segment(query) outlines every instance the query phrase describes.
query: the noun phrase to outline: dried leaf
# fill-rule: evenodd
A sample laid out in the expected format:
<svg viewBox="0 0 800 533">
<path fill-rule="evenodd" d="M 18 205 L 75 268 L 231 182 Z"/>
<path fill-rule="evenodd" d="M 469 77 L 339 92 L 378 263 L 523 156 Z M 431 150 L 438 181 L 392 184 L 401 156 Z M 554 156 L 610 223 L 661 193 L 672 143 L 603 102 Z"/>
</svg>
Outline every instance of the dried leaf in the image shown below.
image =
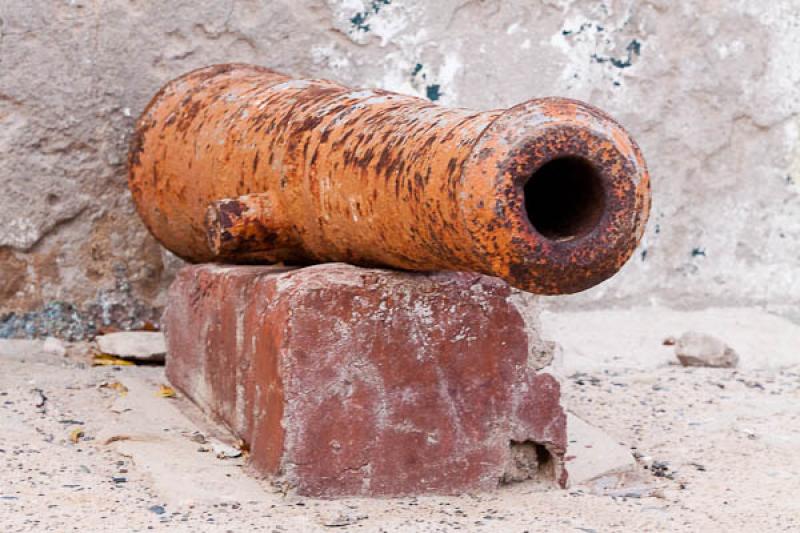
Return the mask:
<svg viewBox="0 0 800 533">
<path fill-rule="evenodd" d="M 118 381 L 111 382 L 105 382 L 100 385 L 101 388 L 106 388 L 116 390 L 121 396 L 125 396 L 128 392 L 128 388 L 124 385 Z"/>
<path fill-rule="evenodd" d="M 240 439 L 235 443 L 235 447 L 239 449 L 242 453 L 246 455 L 249 454 L 250 450 L 249 446 L 244 440 Z"/>
<path fill-rule="evenodd" d="M 82 428 L 76 428 L 70 432 L 69 439 L 73 444 L 77 444 L 81 438 L 82 437 L 84 436 L 84 432 Z"/>
<path fill-rule="evenodd" d="M 93 356 L 92 363 L 93 366 L 133 366 L 136 364 L 134 362 L 119 358 L 110 354 L 98 353 Z"/>
<path fill-rule="evenodd" d="M 165 398 L 172 398 L 176 396 L 175 390 L 171 387 L 167 385 L 162 384 L 159 389 L 156 393 L 157 396 Z"/>
<path fill-rule="evenodd" d="M 115 435 L 108 437 L 102 444 L 106 445 L 110 444 L 114 442 L 131 440 L 131 437 L 127 435 Z"/>
</svg>

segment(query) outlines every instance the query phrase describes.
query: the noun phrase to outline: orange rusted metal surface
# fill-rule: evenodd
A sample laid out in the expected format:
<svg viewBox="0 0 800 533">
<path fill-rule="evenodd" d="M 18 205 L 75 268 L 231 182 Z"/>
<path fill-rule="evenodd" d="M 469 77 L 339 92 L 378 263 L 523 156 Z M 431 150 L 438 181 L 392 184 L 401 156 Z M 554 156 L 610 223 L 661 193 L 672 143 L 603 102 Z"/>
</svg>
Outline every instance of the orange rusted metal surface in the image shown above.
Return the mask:
<svg viewBox="0 0 800 533">
<path fill-rule="evenodd" d="M 140 215 L 153 235 L 174 253 L 189 261 L 314 263 L 330 261 L 422 271 L 443 270 L 474 271 L 496 276 L 523 290 L 543 294 L 573 293 L 590 287 L 612 276 L 630 257 L 642 235 L 650 207 L 649 177 L 639 148 L 619 124 L 598 109 L 580 102 L 558 98 L 535 99 L 505 110 L 482 112 L 441 107 L 426 100 L 379 90 L 354 90 L 326 80 L 296 80 L 260 67 L 234 64 L 205 67 L 170 82 L 154 97 L 139 120 L 129 156 L 129 185 Z"/>
</svg>

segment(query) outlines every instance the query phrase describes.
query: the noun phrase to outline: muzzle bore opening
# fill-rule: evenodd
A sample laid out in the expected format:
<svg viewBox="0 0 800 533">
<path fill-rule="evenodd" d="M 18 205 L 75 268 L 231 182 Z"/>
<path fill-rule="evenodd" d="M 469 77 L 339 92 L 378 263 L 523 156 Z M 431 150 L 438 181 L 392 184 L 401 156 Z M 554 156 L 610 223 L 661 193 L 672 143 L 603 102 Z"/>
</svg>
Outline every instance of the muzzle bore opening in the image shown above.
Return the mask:
<svg viewBox="0 0 800 533">
<path fill-rule="evenodd" d="M 606 209 L 605 190 L 601 176 L 593 164 L 584 158 L 573 156 L 567 156 L 551 160 L 533 173 L 524 186 L 525 209 L 529 221 L 536 231 L 547 239 L 558 241 L 564 241 L 574 239 L 590 233 L 597 225 Z"/>
</svg>

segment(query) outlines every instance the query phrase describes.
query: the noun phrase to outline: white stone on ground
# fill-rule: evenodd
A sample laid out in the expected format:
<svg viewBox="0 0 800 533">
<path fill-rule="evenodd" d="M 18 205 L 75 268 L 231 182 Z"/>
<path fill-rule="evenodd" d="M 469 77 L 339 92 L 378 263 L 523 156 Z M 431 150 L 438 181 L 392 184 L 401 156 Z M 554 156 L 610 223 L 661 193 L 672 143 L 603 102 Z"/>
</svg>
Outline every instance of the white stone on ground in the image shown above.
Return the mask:
<svg viewBox="0 0 800 533">
<path fill-rule="evenodd" d="M 159 362 L 164 361 L 166 353 L 166 347 L 163 334 L 159 332 L 131 331 L 129 332 L 117 332 L 99 336 L 95 339 L 99 349 L 102 353 L 122 358 L 140 360 L 138 361 Z"/>
<path fill-rule="evenodd" d="M 695 331 L 690 331 L 683 334 L 677 341 L 675 348 L 675 355 L 683 366 L 693 366 L 727 368 L 735 368 L 739 360 L 738 354 L 721 340 L 713 336 Z"/>
</svg>

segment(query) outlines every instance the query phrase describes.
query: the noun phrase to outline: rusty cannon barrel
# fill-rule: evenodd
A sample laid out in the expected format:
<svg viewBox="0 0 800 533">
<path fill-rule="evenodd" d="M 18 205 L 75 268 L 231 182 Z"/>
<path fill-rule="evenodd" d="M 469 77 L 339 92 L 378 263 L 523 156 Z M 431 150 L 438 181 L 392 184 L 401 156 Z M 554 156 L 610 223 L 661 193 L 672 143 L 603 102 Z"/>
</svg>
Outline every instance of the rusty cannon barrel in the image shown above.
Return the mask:
<svg viewBox="0 0 800 533">
<path fill-rule="evenodd" d="M 618 123 L 591 105 L 562 98 L 534 99 L 505 110 L 481 112 L 441 107 L 426 100 L 381 90 L 355 90 L 327 80 L 297 80 L 255 65 L 231 64 L 201 68 L 168 83 L 157 93 L 139 119 L 129 155 L 129 185 L 139 213 L 151 233 L 172 252 L 191 262 L 267 263 L 284 262 L 303 264 L 331 261 L 423 271 L 442 270 L 472 271 L 496 276 L 521 289 L 540 294 L 572 293 L 591 287 L 617 272 L 633 252 L 643 233 L 650 206 L 649 176 L 638 146 Z"/>
</svg>

